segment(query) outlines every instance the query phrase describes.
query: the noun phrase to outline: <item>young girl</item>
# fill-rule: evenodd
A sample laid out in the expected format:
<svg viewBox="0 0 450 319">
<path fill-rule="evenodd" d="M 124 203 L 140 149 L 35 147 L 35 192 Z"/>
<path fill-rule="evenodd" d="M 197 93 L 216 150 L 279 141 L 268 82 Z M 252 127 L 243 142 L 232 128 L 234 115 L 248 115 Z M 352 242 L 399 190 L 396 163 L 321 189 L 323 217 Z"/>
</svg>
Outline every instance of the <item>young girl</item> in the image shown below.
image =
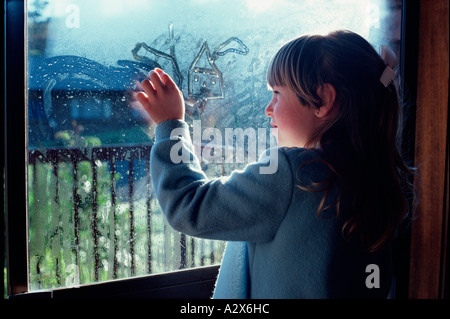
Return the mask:
<svg viewBox="0 0 450 319">
<path fill-rule="evenodd" d="M 265 110 L 280 148 L 266 151 L 257 162 L 227 177 L 208 180 L 195 157 L 188 128 L 184 120 L 184 102 L 182 94 L 168 75 L 159 69 L 150 72 L 149 79 L 142 82 L 143 92 L 139 92 L 137 98 L 151 118 L 157 123 L 155 142 L 151 154 L 151 173 L 158 200 L 171 226 L 177 230 L 193 236 L 228 241 L 215 290 L 215 298 L 387 298 L 391 286 L 392 270 L 390 243 L 400 222 L 407 211 L 407 204 L 403 190 L 410 172 L 401 159 L 397 146 L 397 136 L 400 112 L 396 90 L 392 81 L 395 74 L 365 39 L 350 31 L 338 31 L 325 36 L 303 36 L 284 45 L 271 61 L 266 75 L 274 96 Z M 170 156 L 172 147 L 181 143 L 194 159 L 188 163 L 172 163 Z M 260 168 L 277 159 L 277 170 L 272 174 L 261 174 Z"/>
</svg>

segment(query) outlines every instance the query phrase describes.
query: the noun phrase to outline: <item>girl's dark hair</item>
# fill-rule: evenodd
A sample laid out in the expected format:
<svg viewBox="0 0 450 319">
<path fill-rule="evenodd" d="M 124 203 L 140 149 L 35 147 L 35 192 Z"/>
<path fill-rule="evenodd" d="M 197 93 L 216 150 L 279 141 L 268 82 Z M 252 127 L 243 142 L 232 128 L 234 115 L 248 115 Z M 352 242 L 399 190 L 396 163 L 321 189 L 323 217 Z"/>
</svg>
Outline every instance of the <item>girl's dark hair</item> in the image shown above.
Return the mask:
<svg viewBox="0 0 450 319">
<path fill-rule="evenodd" d="M 310 136 L 307 148 L 321 148 L 327 163 L 331 168 L 335 179 L 343 186 L 337 205 L 339 217 L 344 219 L 342 233 L 348 241 L 357 243 L 369 251 L 375 251 L 387 244 L 393 238 L 398 226 L 407 214 L 409 205 L 405 191 L 409 188 L 408 181 L 413 172 L 404 162 L 399 151 L 401 112 L 396 87 L 392 81 L 386 88 L 379 80 L 386 66 L 384 61 L 370 44 L 364 38 L 350 31 L 336 31 L 327 35 L 304 36 L 293 40 L 284 45 L 273 58 L 268 69 L 267 78 L 268 84 L 272 87 L 276 85 L 288 87 L 296 93 L 301 103 L 317 109 L 321 106 L 321 99 L 317 92 L 323 84 L 328 83 L 334 86 L 336 93 L 334 116 Z M 321 203 L 318 211 L 319 215 L 324 206 Z M 323 204 L 329 192 L 325 191 Z"/>
</svg>

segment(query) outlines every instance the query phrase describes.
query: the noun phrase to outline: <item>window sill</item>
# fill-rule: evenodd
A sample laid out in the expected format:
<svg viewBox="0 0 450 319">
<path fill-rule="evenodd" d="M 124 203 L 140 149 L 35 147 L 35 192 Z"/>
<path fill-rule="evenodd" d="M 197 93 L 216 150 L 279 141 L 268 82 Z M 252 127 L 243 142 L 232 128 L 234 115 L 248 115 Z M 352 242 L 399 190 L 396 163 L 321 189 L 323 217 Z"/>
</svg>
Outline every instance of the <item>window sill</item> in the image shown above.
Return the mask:
<svg viewBox="0 0 450 319">
<path fill-rule="evenodd" d="M 183 270 L 166 273 L 98 283 L 68 288 L 63 288 L 51 290 L 45 290 L 14 295 L 9 297 L 11 299 L 56 299 L 79 298 L 89 298 L 94 299 L 117 298 L 162 299 L 207 299 L 211 298 L 220 265 L 212 266 Z"/>
</svg>

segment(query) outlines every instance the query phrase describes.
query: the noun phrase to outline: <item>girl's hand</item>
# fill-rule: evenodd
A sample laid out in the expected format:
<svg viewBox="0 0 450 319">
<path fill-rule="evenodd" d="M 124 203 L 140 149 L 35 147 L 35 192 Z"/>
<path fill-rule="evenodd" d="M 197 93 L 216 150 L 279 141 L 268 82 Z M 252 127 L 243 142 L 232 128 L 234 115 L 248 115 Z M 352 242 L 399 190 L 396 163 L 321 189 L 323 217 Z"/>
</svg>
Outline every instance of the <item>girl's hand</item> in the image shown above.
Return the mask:
<svg viewBox="0 0 450 319">
<path fill-rule="evenodd" d="M 157 68 L 149 72 L 149 79 L 142 81 L 141 85 L 144 92 L 139 92 L 136 97 L 143 108 L 153 120 L 157 124 L 167 120 L 184 120 L 185 108 L 183 95 L 169 75 L 160 69 Z"/>
</svg>

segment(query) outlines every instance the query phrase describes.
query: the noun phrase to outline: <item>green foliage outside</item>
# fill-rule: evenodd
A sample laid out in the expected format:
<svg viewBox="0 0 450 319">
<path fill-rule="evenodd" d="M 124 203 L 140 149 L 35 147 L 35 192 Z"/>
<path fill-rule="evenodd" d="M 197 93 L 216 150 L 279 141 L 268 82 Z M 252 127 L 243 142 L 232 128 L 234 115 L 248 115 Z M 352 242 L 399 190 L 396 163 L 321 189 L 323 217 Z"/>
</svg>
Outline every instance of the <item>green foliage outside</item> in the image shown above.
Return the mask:
<svg viewBox="0 0 450 319">
<path fill-rule="evenodd" d="M 129 176 L 116 173 L 114 177 L 116 197 L 116 204 L 112 205 L 111 186 L 111 174 L 107 163 L 97 161 L 97 240 L 98 268 L 96 268 L 94 248 L 93 172 L 91 162 L 79 162 L 77 168 L 78 226 L 78 243 L 75 235 L 74 182 L 73 163 L 59 163 L 56 177 L 54 166 L 37 161 L 35 165 L 29 165 L 29 246 L 30 290 L 37 290 L 80 285 L 95 282 L 97 273 L 98 281 L 110 280 L 180 269 L 181 256 L 180 235 L 168 226 L 156 200 L 153 195 L 150 201 L 150 217 L 151 238 L 149 238 L 147 214 L 147 188 L 146 177 L 134 180 L 135 195 L 132 201 L 134 236 L 130 236 L 130 223 L 131 219 L 129 199 L 123 195 L 124 191 L 121 181 Z M 220 262 L 224 246 L 223 242 L 208 241 L 199 239 L 186 238 L 186 267 L 193 267 Z M 148 265 L 148 246 L 151 246 L 151 271 Z M 134 273 L 133 271 L 131 253 L 132 242 L 134 242 Z M 114 246 L 114 236 L 117 240 Z"/>
</svg>

